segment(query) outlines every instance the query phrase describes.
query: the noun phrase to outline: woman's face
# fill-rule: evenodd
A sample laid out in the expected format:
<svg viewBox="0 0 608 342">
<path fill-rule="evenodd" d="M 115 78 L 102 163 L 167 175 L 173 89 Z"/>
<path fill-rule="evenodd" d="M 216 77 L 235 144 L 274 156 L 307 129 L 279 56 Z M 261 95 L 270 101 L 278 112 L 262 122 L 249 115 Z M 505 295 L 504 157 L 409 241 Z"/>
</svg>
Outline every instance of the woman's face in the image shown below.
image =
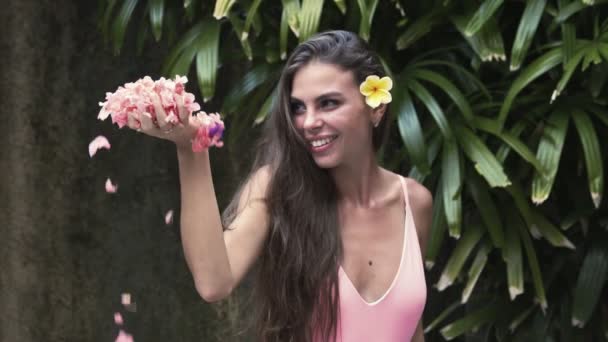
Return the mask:
<svg viewBox="0 0 608 342">
<path fill-rule="evenodd" d="M 308 149 L 319 167 L 326 168 L 334 168 L 344 163 L 355 162 L 365 153 L 373 153 L 372 142 L 372 120 L 381 118 L 377 116 L 380 111 L 374 111 L 365 104 L 363 95 L 359 92 L 359 86 L 355 81 L 353 73 L 349 71 L 344 71 L 335 65 L 318 62 L 311 62 L 298 70 L 293 78 L 291 98 L 291 111 L 294 124 L 300 135 L 306 140 Z"/>
</svg>

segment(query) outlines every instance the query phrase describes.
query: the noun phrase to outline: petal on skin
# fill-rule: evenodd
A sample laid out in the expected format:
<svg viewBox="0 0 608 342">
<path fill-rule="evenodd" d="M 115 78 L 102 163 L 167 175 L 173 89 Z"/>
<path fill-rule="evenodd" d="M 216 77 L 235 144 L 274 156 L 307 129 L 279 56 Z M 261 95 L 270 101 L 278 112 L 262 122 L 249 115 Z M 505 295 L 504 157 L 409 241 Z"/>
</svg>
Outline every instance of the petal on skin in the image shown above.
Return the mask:
<svg viewBox="0 0 608 342">
<path fill-rule="evenodd" d="M 132 342 L 134 341 L 132 335 L 131 335 L 127 333 L 120 329 L 119 334 L 116 339 L 115 342 Z"/>
<path fill-rule="evenodd" d="M 116 193 L 118 188 L 119 187 L 115 184 L 113 184 L 110 178 L 107 178 L 105 185 L 105 189 L 107 193 Z"/>
<path fill-rule="evenodd" d="M 124 322 L 122 316 L 119 312 L 115 312 L 117 313 L 114 313 L 114 322 L 118 325 L 123 325 Z"/>
<path fill-rule="evenodd" d="M 172 209 L 168 211 L 167 211 L 165 215 L 165 221 L 166 225 L 170 225 L 173 221 L 173 215 L 174 211 Z"/>
<path fill-rule="evenodd" d="M 105 136 L 101 135 L 99 135 L 91 141 L 88 147 L 90 157 L 93 157 L 99 149 L 103 148 L 108 150 L 112 147 L 111 146 L 109 142 Z"/>
<path fill-rule="evenodd" d="M 392 89 L 393 85 L 393 83 L 390 77 L 384 76 L 386 77 L 384 77 L 378 81 L 377 85 L 379 89 L 383 89 L 384 90 L 389 91 Z"/>
</svg>

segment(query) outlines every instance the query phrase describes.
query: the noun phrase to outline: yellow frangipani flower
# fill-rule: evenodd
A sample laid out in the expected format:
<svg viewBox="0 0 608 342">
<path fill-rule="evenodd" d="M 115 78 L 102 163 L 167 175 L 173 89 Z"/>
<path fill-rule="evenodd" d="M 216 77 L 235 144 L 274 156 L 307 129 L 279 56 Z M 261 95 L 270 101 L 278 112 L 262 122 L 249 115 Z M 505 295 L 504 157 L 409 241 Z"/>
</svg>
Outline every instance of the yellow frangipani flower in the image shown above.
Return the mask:
<svg viewBox="0 0 608 342">
<path fill-rule="evenodd" d="M 389 91 L 392 89 L 393 83 L 391 79 L 387 76 L 380 79 L 377 75 L 369 75 L 366 79 L 360 86 L 360 93 L 366 97 L 365 101 L 370 107 L 375 108 L 382 104 L 386 104 L 392 102 L 392 97 Z"/>
</svg>

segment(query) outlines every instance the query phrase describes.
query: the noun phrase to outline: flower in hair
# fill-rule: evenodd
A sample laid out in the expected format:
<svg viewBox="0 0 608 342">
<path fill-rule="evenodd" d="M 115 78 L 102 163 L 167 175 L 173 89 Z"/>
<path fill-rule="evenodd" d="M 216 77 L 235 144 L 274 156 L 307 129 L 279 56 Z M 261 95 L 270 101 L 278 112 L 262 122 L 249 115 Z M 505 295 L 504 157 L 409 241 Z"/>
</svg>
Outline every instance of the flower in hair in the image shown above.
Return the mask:
<svg viewBox="0 0 608 342">
<path fill-rule="evenodd" d="M 380 78 L 376 75 L 371 75 L 366 77 L 366 80 L 360 84 L 360 93 L 366 97 L 365 101 L 370 107 L 375 108 L 382 104 L 386 104 L 391 102 L 392 97 L 389 91 L 392 89 L 393 83 L 390 77 L 387 76 Z"/>
</svg>

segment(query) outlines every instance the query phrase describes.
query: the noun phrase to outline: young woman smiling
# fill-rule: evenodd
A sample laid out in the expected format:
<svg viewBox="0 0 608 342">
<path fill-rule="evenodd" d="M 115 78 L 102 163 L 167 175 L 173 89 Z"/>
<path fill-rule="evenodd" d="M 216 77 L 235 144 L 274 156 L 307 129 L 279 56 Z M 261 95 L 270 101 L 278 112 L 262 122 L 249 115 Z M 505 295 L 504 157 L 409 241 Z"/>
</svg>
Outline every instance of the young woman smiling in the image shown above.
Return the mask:
<svg viewBox="0 0 608 342">
<path fill-rule="evenodd" d="M 385 132 L 391 83 L 377 57 L 357 35 L 343 30 L 320 33 L 296 47 L 286 63 L 279 82 L 278 100 L 267 119 L 251 172 L 243 181 L 232 201 L 221 217 L 214 193 L 208 152 L 192 153 L 190 143 L 196 124 L 144 129 L 144 133 L 172 141 L 177 145 L 181 186 L 181 232 L 186 259 L 199 293 L 206 301 L 213 302 L 227 297 L 253 266 L 257 263 L 254 290 L 257 340 L 265 342 L 360 342 L 424 341 L 421 318 L 426 298 L 426 287 L 423 260 L 431 217 L 432 198 L 428 190 L 413 180 L 401 176 L 379 166 L 375 157 Z"/>
</svg>

